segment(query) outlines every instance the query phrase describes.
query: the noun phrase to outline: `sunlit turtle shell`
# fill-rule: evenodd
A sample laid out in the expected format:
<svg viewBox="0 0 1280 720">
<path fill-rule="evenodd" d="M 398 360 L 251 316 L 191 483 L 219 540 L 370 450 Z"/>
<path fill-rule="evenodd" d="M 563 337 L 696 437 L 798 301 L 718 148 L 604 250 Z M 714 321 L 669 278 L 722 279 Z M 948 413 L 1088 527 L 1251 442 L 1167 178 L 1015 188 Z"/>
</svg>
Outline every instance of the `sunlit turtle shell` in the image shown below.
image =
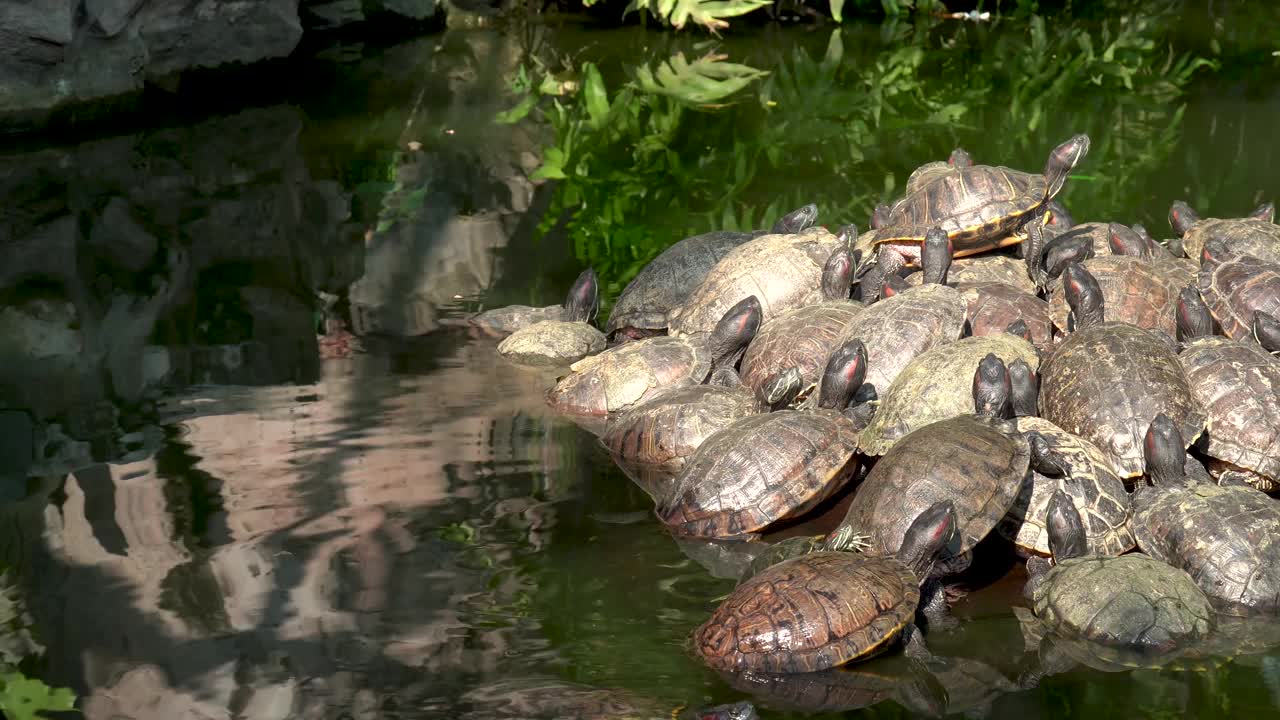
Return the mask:
<svg viewBox="0 0 1280 720">
<path fill-rule="evenodd" d="M 675 473 L 681 470 L 687 460 L 708 437 L 739 419 L 758 412 L 758 401 L 745 388 L 730 388 L 713 385 L 693 385 L 666 392 L 611 419 L 601 441 L 617 457 L 627 462 L 650 464 Z"/>
<path fill-rule="evenodd" d="M 966 305 L 959 291 L 943 285 L 927 284 L 879 301 L 869 306 L 846 326 L 835 346 L 860 338 L 867 348 L 868 359 L 866 380 L 882 395 L 906 366 L 918 355 L 959 338 L 963 328 Z"/>
<path fill-rule="evenodd" d="M 542 322 L 517 330 L 499 344 L 497 350 L 502 355 L 515 362 L 531 365 L 558 364 L 569 364 L 605 349 L 606 340 L 603 334 L 589 323 L 556 321 L 552 322 Z"/>
<path fill-rule="evenodd" d="M 1258 310 L 1280 318 L 1280 264 L 1271 263 L 1249 255 L 1239 255 L 1216 241 L 1210 241 L 1204 252 L 1208 255 L 1199 272 L 1198 285 L 1201 296 L 1227 337 L 1238 339 L 1249 337 L 1254 315 Z"/>
<path fill-rule="evenodd" d="M 548 394 L 548 403 L 560 412 L 600 416 L 621 411 L 653 398 L 663 391 L 677 386 L 701 383 L 710 371 L 711 356 L 704 343 L 706 334 L 690 337 L 657 336 L 617 346 L 583 359 L 570 367 L 571 373 L 560 380 Z"/>
<path fill-rule="evenodd" d="M 987 336 L 1004 334 L 1009 325 L 1018 320 L 1024 321 L 1037 348 L 1048 349 L 1053 344 L 1054 328 L 1050 305 L 1032 292 L 1027 292 L 1007 283 L 978 283 L 956 284 L 967 304 L 966 318 L 973 336 Z"/>
<path fill-rule="evenodd" d="M 843 330 L 866 307 L 860 303 L 849 301 L 828 301 L 792 309 L 765 323 L 747 348 L 741 362 L 741 377 L 744 384 L 755 393 L 780 369 L 794 367 L 800 371 L 803 386 L 808 386 L 816 383 Z"/>
<path fill-rule="evenodd" d="M 1148 330 L 1158 330 L 1172 337 L 1176 334 L 1176 306 L 1179 293 L 1188 283 L 1179 284 L 1157 264 L 1137 257 L 1120 255 L 1109 255 L 1086 260 L 1081 264 L 1098 282 L 1104 298 L 1105 318 L 1109 321 L 1129 323 Z M 1062 282 L 1054 285 L 1050 301 L 1054 324 L 1064 333 L 1068 330 L 1067 320 L 1070 309 L 1066 301 Z"/>
</svg>

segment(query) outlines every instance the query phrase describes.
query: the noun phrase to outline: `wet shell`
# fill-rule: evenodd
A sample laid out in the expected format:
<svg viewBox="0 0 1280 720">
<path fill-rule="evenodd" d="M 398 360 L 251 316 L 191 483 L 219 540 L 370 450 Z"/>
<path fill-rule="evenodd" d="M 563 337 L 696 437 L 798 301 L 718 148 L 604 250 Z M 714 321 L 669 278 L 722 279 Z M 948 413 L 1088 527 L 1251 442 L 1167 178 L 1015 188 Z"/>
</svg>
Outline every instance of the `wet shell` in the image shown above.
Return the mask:
<svg viewBox="0 0 1280 720">
<path fill-rule="evenodd" d="M 1024 340 L 1007 333 L 985 337 L 969 337 L 937 347 L 915 358 L 890 385 L 862 438 L 862 451 L 869 455 L 882 455 L 901 439 L 913 431 L 937 421 L 976 413 L 972 387 L 974 374 L 981 360 L 989 353 L 993 353 L 1008 365 L 1020 358 L 1034 370 L 1039 366 L 1039 359 L 1034 347 Z"/>
<path fill-rule="evenodd" d="M 866 379 L 882 395 L 906 366 L 918 355 L 959 338 L 963 327 L 966 305 L 959 291 L 947 286 L 928 284 L 879 301 L 870 306 L 848 324 L 836 345 L 855 339 L 861 339 L 867 348 L 868 364 Z"/>
<path fill-rule="evenodd" d="M 953 557 L 967 552 L 985 537 L 1005 515 L 1018 493 L 1029 468 L 1030 453 L 1026 438 L 1013 432 L 1012 424 L 969 416 L 963 416 L 927 425 L 905 436 L 880 458 L 857 489 L 841 526 L 848 526 L 858 532 L 871 535 L 871 550 L 886 553 L 899 547 L 910 524 L 934 502 L 953 501 L 957 518 L 958 540 L 946 555 Z"/>
<path fill-rule="evenodd" d="M 1178 284 L 1155 264 L 1137 257 L 1109 255 L 1085 260 L 1081 265 L 1098 280 L 1104 299 L 1104 316 L 1107 321 L 1124 322 L 1146 329 L 1161 331 L 1172 337 L 1176 334 L 1176 306 L 1180 290 L 1189 283 Z M 1063 332 L 1067 332 L 1067 320 L 1070 309 L 1066 301 L 1062 282 L 1056 282 L 1050 300 L 1054 323 Z"/>
<path fill-rule="evenodd" d="M 703 282 L 691 292 L 686 303 L 672 310 L 668 316 L 669 330 L 674 336 L 701 332 L 710 332 L 727 311 L 738 302 L 753 295 L 761 302 L 762 324 L 792 308 L 825 301 L 821 285 L 823 267 L 830 256 L 842 243 L 841 239 L 816 226 L 798 234 L 774 234 L 760 236 L 732 250 L 713 267 Z"/>
<path fill-rule="evenodd" d="M 1201 295 L 1226 336 L 1237 339 L 1250 337 L 1253 314 L 1259 310 L 1280 317 L 1280 264 L 1269 263 L 1249 255 L 1239 255 L 1218 263 L 1205 264 L 1199 272 L 1198 285 Z"/>
<path fill-rule="evenodd" d="M 570 366 L 571 373 L 560 380 L 548 394 L 548 403 L 558 411 L 571 414 L 600 416 L 625 410 L 636 404 L 653 398 L 663 391 L 674 387 L 700 383 L 709 371 L 710 357 L 703 344 L 705 337 L 681 338 L 658 336 L 624 344 L 586 358 Z"/>
<path fill-rule="evenodd" d="M 607 340 L 600 331 L 585 322 L 572 322 L 557 321 L 538 323 L 514 332 L 498 345 L 497 352 L 515 362 L 531 365 L 568 364 L 604 350 Z"/>
<path fill-rule="evenodd" d="M 1232 615 L 1280 614 L 1280 503 L 1251 488 L 1194 483 L 1183 487 L 1145 487 L 1134 494 L 1133 529 L 1140 548 L 1144 553 L 1189 573 L 1218 609 Z"/>
<path fill-rule="evenodd" d="M 683 468 L 685 461 L 712 434 L 757 411 L 757 401 L 742 388 L 729 388 L 712 385 L 693 385 L 668 391 L 611 419 L 601 441 L 614 455 L 626 462 L 653 465 L 675 473 Z"/>
<path fill-rule="evenodd" d="M 1222 239 L 1233 251 L 1254 256 L 1269 262 L 1280 263 L 1280 225 L 1256 218 L 1218 219 L 1214 218 L 1202 219 L 1186 232 L 1182 239 L 1182 245 L 1188 258 L 1198 260 L 1205 243 L 1212 239 Z"/>
<path fill-rule="evenodd" d="M 1062 429 L 1042 418 L 1022 417 L 1015 420 L 1019 432 L 1037 431 L 1044 437 L 1067 467 L 1069 478 L 1049 478 L 1033 471 L 1006 516 L 996 530 L 1028 553 L 1045 557 L 1050 555 L 1046 522 L 1049 502 L 1056 490 L 1062 488 L 1070 497 L 1083 522 L 1089 553 L 1097 555 L 1120 555 L 1134 548 L 1136 542 L 1129 524 L 1131 513 L 1130 497 L 1122 480 L 1115 474 L 1103 453 L 1092 443 Z"/>
<path fill-rule="evenodd" d="M 774 565 L 737 587 L 693 636 L 694 648 L 709 666 L 720 671 L 752 670 L 775 673 L 813 672 L 835 667 L 883 648 L 913 619 L 919 600 L 918 580 L 906 565 L 893 558 L 844 552 L 815 552 Z"/>
<path fill-rule="evenodd" d="M 1197 401 L 1207 412 L 1207 452 L 1214 457 L 1255 472 L 1273 481 L 1280 480 L 1280 361 L 1251 341 L 1234 341 L 1218 337 L 1194 339 L 1179 355 Z"/>
<path fill-rule="evenodd" d="M 1142 444 L 1152 418 L 1163 412 L 1176 423 L 1188 445 L 1202 433 L 1206 415 L 1195 400 L 1184 371 L 1167 338 L 1129 324 L 1108 322 L 1073 332 L 1042 365 L 1040 376 L 1040 415 L 1065 430 L 1092 442 L 1102 451 L 1120 478 L 1142 476 L 1145 466 Z"/>
<path fill-rule="evenodd" d="M 970 334 L 974 336 L 1003 335 L 1010 324 L 1020 319 L 1026 323 L 1036 347 L 1047 350 L 1053 343 L 1054 325 L 1049 304 L 1034 294 L 1005 283 L 972 283 L 957 285 L 967 303 L 966 318 L 970 326 Z"/>
<path fill-rule="evenodd" d="M 744 418 L 707 438 L 693 455 L 678 478 L 670 501 L 656 510 L 659 518 L 677 533 L 705 537 L 734 537 L 759 531 L 780 520 L 805 513 L 844 485 L 857 466 L 850 462 L 857 448 L 859 436 L 847 419 L 835 412 L 785 410 Z"/>
<path fill-rule="evenodd" d="M 777 372 L 790 367 L 799 368 L 804 386 L 816 383 L 843 330 L 863 309 L 863 305 L 848 300 L 815 304 L 793 309 L 764 324 L 747 348 L 741 363 L 742 382 L 755 393 Z"/>
</svg>

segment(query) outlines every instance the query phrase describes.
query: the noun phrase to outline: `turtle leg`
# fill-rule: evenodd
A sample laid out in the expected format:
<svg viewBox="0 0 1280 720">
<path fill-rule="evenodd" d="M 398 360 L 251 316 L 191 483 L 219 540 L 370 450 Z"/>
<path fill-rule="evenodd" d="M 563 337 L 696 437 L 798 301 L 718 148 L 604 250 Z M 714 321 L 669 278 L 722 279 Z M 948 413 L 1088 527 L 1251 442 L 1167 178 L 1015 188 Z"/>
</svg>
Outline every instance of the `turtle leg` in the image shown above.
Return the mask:
<svg viewBox="0 0 1280 720">
<path fill-rule="evenodd" d="M 1045 245 L 1044 228 L 1044 216 L 1041 212 L 1026 225 L 1027 238 L 1024 242 L 1024 258 L 1028 268 L 1028 274 L 1038 289 L 1043 289 L 1047 283 L 1041 267 L 1041 257 Z"/>
<path fill-rule="evenodd" d="M 928 662 L 934 660 L 934 656 L 929 650 L 923 638 L 923 633 L 915 623 L 908 623 L 903 628 L 901 632 L 903 651 L 906 656 L 922 662 Z"/>
<path fill-rule="evenodd" d="M 920 603 L 918 611 L 924 616 L 925 626 L 931 631 L 953 629 L 959 625 L 959 621 L 950 613 L 946 600 L 946 596 L 942 581 L 936 578 L 930 578 L 921 586 Z"/>
</svg>

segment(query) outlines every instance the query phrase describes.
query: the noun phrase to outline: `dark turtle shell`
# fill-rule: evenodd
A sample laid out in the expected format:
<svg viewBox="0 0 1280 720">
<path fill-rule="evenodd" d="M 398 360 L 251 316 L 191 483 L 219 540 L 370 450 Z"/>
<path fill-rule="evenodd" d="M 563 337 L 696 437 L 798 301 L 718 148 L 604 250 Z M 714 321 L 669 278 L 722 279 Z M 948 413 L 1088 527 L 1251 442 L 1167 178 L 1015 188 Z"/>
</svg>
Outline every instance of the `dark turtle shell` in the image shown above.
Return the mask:
<svg viewBox="0 0 1280 720">
<path fill-rule="evenodd" d="M 1205 337 L 1194 340 L 1185 347 L 1179 356 L 1196 400 L 1207 412 L 1206 452 L 1213 457 L 1257 474 L 1253 481 L 1261 489 L 1268 491 L 1280 490 L 1280 361 L 1251 341 L 1234 341 L 1219 337 Z"/>
<path fill-rule="evenodd" d="M 844 485 L 858 467 L 850 461 L 857 449 L 859 434 L 842 414 L 823 410 L 785 410 L 743 418 L 707 438 L 686 463 L 668 503 L 657 507 L 657 516 L 674 531 L 680 534 L 707 537 L 735 537 L 757 532 L 778 521 L 805 513 Z"/>
<path fill-rule="evenodd" d="M 1230 615 L 1280 614 L 1280 503 L 1252 488 L 1241 486 L 1218 486 L 1206 483 L 1189 483 L 1182 486 L 1142 487 L 1133 495 L 1134 513 L 1132 525 L 1140 549 L 1151 557 L 1188 572 L 1218 609 Z"/>
<path fill-rule="evenodd" d="M 758 401 L 743 388 L 730 388 L 714 385 L 695 385 L 672 389 L 611 419 L 601 439 L 604 445 L 618 458 L 626 462 L 653 465 L 672 472 L 680 472 L 686 461 L 708 437 L 739 419 L 758 412 Z"/>
<path fill-rule="evenodd" d="M 943 285 L 929 284 L 908 290 L 870 305 L 846 326 L 835 346 L 859 338 L 865 343 L 868 355 L 867 381 L 882 395 L 906 366 L 918 355 L 959 338 L 963 329 L 966 304 L 958 290 Z"/>
<path fill-rule="evenodd" d="M 919 581 L 905 564 L 891 557 L 845 552 L 814 552 L 771 566 L 738 587 L 693 634 L 694 648 L 709 666 L 720 671 L 753 670 L 774 673 L 813 672 L 832 668 L 883 649 L 914 617 L 920 598 Z"/>
<path fill-rule="evenodd" d="M 616 346 L 570 365 L 571 373 L 560 380 L 548 393 L 547 402 L 559 412 L 581 415 L 601 416 L 625 410 L 639 403 L 652 399 L 665 390 L 681 385 L 697 384 L 703 381 L 710 369 L 711 356 L 704 344 L 705 335 L 686 338 L 658 336 Z"/>
<path fill-rule="evenodd" d="M 1176 307 L 1179 294 L 1188 281 L 1165 272 L 1166 267 L 1136 257 L 1121 255 L 1108 255 L 1087 260 L 1080 264 L 1098 281 L 1103 295 L 1106 320 L 1124 322 L 1149 330 L 1158 330 L 1172 337 L 1176 335 Z M 1070 309 L 1066 301 L 1063 283 L 1057 282 L 1053 289 L 1050 302 L 1054 324 L 1064 333 L 1068 330 L 1067 320 Z"/>
<path fill-rule="evenodd" d="M 749 345 L 741 361 L 741 378 L 745 386 L 756 393 L 781 368 L 796 367 L 800 372 L 804 387 L 816 383 L 843 330 L 864 308 L 863 304 L 850 301 L 829 301 L 792 309 L 765 323 Z"/>
<path fill-rule="evenodd" d="M 1070 335 L 1040 367 L 1040 415 L 1065 430 L 1094 443 L 1102 451 L 1120 478 L 1139 477 L 1145 470 L 1143 443 L 1152 419 L 1163 412 L 1175 422 L 1188 444 L 1202 434 L 1206 416 L 1193 396 L 1188 380 L 1173 348 L 1171 339 L 1127 323 L 1107 322 L 1081 329 Z"/>
<path fill-rule="evenodd" d="M 1249 338 L 1254 313 L 1260 311 L 1280 317 L 1280 265 L 1247 255 L 1224 256 L 1232 251 L 1216 243 L 1210 243 L 1205 250 L 1213 255 L 1203 263 L 1198 276 L 1198 288 L 1203 299 L 1226 336 L 1234 339 Z"/>
<path fill-rule="evenodd" d="M 993 282 L 956 284 L 967 304 L 966 316 L 972 336 L 992 336 L 1004 334 L 1009 325 L 1018 320 L 1025 322 L 1036 347 L 1045 350 L 1052 346 L 1054 337 L 1054 325 L 1049 304 L 1034 294 L 1005 283 Z"/>
</svg>

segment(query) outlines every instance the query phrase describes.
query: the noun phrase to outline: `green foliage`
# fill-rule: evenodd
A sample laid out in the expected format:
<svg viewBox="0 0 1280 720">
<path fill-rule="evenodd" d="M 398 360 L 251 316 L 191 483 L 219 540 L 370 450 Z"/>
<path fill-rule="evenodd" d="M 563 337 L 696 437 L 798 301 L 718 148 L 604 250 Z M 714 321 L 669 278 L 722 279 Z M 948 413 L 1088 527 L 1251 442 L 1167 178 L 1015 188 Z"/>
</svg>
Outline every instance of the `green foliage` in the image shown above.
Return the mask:
<svg viewBox="0 0 1280 720">
<path fill-rule="evenodd" d="M 8 720 L 39 720 L 42 712 L 69 711 L 74 709 L 75 696 L 69 689 L 63 688 L 53 689 L 38 680 L 29 678 L 18 672 L 0 673 L 0 709 Z"/>
<path fill-rule="evenodd" d="M 32 622 L 17 588 L 7 572 L 0 576 L 0 710 L 8 720 L 37 720 L 43 711 L 68 711 L 74 709 L 75 695 L 67 688 L 51 688 L 39 680 L 27 677 L 17 667 L 27 657 L 43 654 L 44 648 L 32 635 Z"/>
</svg>

